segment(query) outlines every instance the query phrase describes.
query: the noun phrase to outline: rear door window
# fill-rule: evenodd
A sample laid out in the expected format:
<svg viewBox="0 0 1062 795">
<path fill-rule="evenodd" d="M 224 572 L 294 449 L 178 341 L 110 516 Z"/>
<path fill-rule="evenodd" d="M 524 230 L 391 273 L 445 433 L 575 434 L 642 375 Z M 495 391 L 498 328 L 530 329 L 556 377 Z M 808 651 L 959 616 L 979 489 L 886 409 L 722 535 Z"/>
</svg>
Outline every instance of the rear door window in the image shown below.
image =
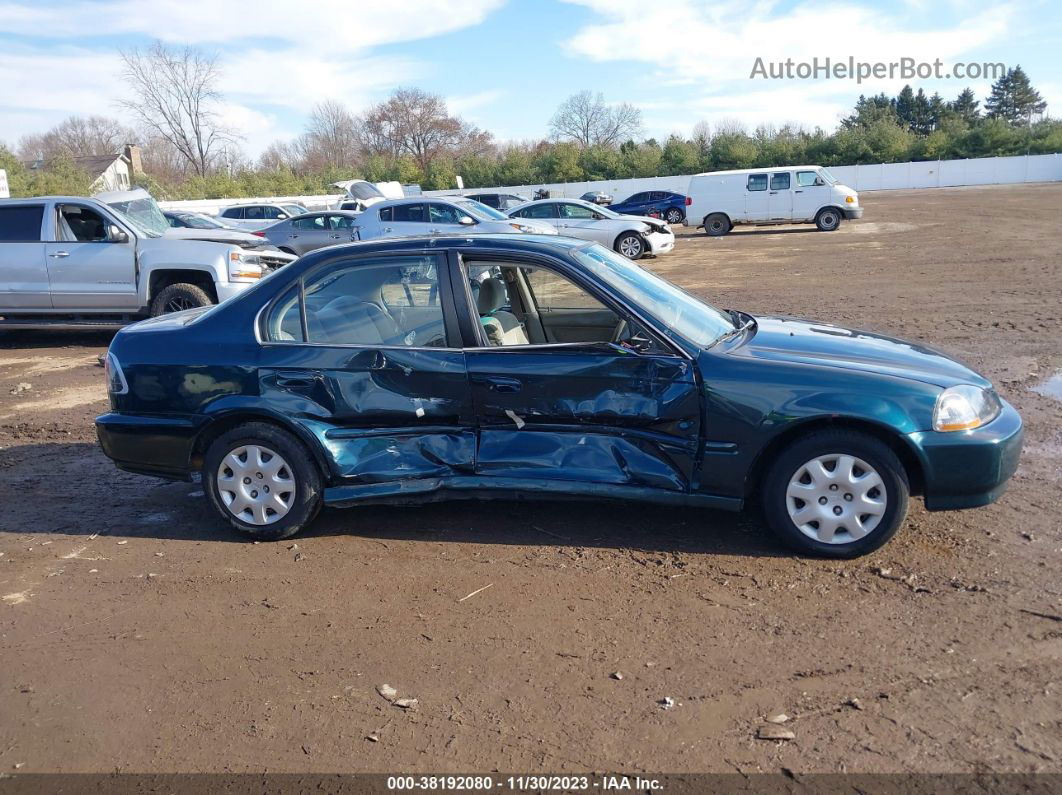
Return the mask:
<svg viewBox="0 0 1062 795">
<path fill-rule="evenodd" d="M 43 205 L 0 206 L 0 242 L 38 242 L 42 239 L 41 232 L 44 210 Z"/>
<path fill-rule="evenodd" d="M 768 179 L 768 174 L 752 174 L 748 176 L 747 187 L 748 191 L 763 191 L 767 189 Z"/>
<path fill-rule="evenodd" d="M 790 190 L 791 176 L 789 172 L 780 172 L 771 175 L 770 184 L 770 189 L 775 191 L 780 190 Z"/>
</svg>

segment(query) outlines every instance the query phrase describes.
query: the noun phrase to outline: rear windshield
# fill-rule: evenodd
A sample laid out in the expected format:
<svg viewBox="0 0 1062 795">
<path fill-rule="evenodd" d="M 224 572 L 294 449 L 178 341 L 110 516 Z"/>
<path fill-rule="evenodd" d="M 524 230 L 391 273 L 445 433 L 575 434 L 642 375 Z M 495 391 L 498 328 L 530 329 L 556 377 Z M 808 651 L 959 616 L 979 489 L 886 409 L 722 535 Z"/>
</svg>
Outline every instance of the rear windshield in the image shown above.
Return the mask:
<svg viewBox="0 0 1062 795">
<path fill-rule="evenodd" d="M 41 231 L 44 209 L 43 205 L 18 205 L 12 206 L 0 207 L 0 242 L 39 242 L 41 238 Z"/>
</svg>

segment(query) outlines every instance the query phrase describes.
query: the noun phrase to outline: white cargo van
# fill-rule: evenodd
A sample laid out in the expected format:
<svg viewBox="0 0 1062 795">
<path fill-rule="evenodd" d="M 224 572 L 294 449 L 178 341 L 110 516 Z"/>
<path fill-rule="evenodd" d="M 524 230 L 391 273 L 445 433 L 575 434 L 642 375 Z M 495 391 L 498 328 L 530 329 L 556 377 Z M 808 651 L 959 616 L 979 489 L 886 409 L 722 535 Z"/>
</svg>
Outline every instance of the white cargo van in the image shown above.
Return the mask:
<svg viewBox="0 0 1062 795">
<path fill-rule="evenodd" d="M 778 224 L 815 223 L 821 231 L 836 231 L 843 219 L 856 219 L 863 216 L 856 191 L 841 184 L 822 166 L 800 166 L 709 172 L 692 176 L 687 193 L 686 225 L 702 227 L 709 236 L 725 235 L 736 224 Z"/>
</svg>

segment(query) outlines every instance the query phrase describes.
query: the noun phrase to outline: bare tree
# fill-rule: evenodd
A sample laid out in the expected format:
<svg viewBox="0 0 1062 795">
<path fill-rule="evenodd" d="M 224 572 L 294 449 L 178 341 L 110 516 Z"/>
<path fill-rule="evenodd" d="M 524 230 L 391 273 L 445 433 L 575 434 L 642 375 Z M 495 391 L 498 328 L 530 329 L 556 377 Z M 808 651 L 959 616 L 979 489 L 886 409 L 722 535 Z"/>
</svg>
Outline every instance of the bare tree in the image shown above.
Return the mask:
<svg viewBox="0 0 1062 795">
<path fill-rule="evenodd" d="M 220 122 L 217 111 L 221 96 L 217 86 L 220 74 L 216 56 L 205 55 L 190 47 L 170 48 L 159 42 L 144 51 L 137 48 L 121 53 L 123 72 L 130 93 L 130 97 L 117 103 L 132 114 L 140 124 L 155 135 L 164 139 L 185 159 L 193 173 L 204 176 L 213 168 L 215 159 L 236 140 L 236 136 Z"/>
<path fill-rule="evenodd" d="M 637 137 L 643 132 L 641 111 L 629 103 L 610 105 L 605 102 L 603 94 L 586 90 L 571 96 L 560 105 L 550 121 L 551 136 L 556 140 L 571 140 L 584 147 L 597 146 L 616 146 L 624 140 Z"/>
<path fill-rule="evenodd" d="M 136 141 L 135 133 L 115 119 L 95 115 L 84 117 L 74 115 L 45 132 L 23 136 L 19 142 L 18 150 L 21 159 L 50 159 L 64 155 L 71 157 L 114 154 L 120 152 L 124 144 Z"/>
<path fill-rule="evenodd" d="M 303 166 L 312 170 L 319 170 L 323 168 L 341 169 L 354 167 L 359 160 L 360 146 L 358 131 L 359 123 L 346 107 L 337 102 L 329 100 L 318 104 L 313 108 L 306 129 L 298 144 L 301 151 Z"/>
<path fill-rule="evenodd" d="M 432 160 L 442 155 L 482 154 L 493 149 L 492 136 L 457 117 L 450 116 L 442 97 L 414 88 L 400 88 L 395 91 L 387 101 L 372 107 L 365 115 L 360 128 L 362 143 L 368 152 L 394 159 L 404 155 L 410 155 L 425 174 Z"/>
<path fill-rule="evenodd" d="M 271 143 L 261 154 L 258 159 L 258 168 L 263 170 L 276 171 L 283 169 L 288 169 L 294 171 L 300 167 L 301 155 L 300 148 L 296 142 L 278 140 Z"/>
</svg>

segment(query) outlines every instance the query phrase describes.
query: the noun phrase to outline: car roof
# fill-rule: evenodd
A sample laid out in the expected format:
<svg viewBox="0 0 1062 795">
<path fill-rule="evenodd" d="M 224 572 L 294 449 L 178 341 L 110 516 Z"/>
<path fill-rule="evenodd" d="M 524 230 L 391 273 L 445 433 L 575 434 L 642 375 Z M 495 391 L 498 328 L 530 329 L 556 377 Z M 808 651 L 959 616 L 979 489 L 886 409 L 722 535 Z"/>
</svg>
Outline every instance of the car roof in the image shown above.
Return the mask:
<svg viewBox="0 0 1062 795">
<path fill-rule="evenodd" d="M 584 200 L 580 198 L 556 197 L 526 201 L 514 207 L 509 208 L 509 212 L 514 212 L 517 210 L 532 206 L 542 205 L 546 204 L 569 203 L 575 204 L 596 210 L 602 209 L 600 206 Z"/>
<path fill-rule="evenodd" d="M 369 209 L 374 211 L 391 206 L 399 206 L 409 204 L 420 204 L 429 201 L 455 201 L 462 200 L 469 201 L 467 197 L 459 195 L 444 195 L 440 196 L 418 196 L 404 197 L 400 199 L 391 199 L 370 205 Z"/>
<path fill-rule="evenodd" d="M 94 197 L 77 196 L 69 195 L 45 195 L 43 196 L 21 197 L 16 197 L 0 199 L 0 204 L 19 204 L 50 201 L 60 201 L 95 202 L 99 204 L 106 204 L 100 200 Z"/>
<path fill-rule="evenodd" d="M 305 256 L 300 261 L 315 262 L 325 259 L 332 259 L 345 253 L 372 253 L 376 251 L 391 251 L 400 250 L 423 251 L 427 249 L 488 249 L 497 251 L 499 249 L 545 253 L 560 253 L 592 245 L 589 241 L 552 235 L 505 233 L 474 233 L 461 235 L 427 235 L 387 238 L 352 242 L 324 248 Z"/>
<path fill-rule="evenodd" d="M 808 171 L 819 169 L 823 167 L 817 165 L 788 165 L 784 166 L 726 170 L 706 172 L 700 173 L 692 176 L 706 176 L 759 173 L 770 173 L 774 172 L 803 170 Z"/>
</svg>

